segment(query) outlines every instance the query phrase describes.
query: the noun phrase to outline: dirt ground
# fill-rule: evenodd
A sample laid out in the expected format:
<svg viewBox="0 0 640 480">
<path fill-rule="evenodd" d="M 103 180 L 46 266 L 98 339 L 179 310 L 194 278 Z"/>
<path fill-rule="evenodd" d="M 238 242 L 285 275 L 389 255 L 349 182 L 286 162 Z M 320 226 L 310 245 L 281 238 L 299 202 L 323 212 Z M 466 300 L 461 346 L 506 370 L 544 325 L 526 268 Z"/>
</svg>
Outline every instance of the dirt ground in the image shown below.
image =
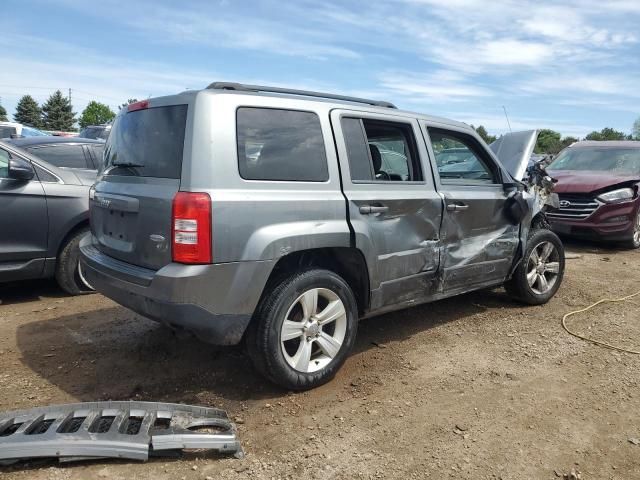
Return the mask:
<svg viewBox="0 0 640 480">
<path fill-rule="evenodd" d="M 68 298 L 51 282 L 29 282 L 0 288 L 0 411 L 66 402 L 127 399 L 191 403 L 224 408 L 239 424 L 239 434 L 247 455 L 244 460 L 206 456 L 141 463 L 114 461 L 62 465 L 49 461 L 0 467 L 0 477 L 8 479 L 190 479 L 291 478 L 310 479 L 393 478 L 554 479 L 574 471 L 583 479 L 640 479 L 640 446 L 632 442 L 640 436 L 640 357 L 595 346 L 567 335 L 560 327 L 561 315 L 606 297 L 620 297 L 640 290 L 640 251 L 609 250 L 599 245 L 570 243 L 565 280 L 557 296 L 546 306 L 524 307 L 509 300 L 502 289 L 483 291 L 362 321 L 355 350 L 334 381 L 314 391 L 294 394 L 270 385 L 256 374 L 239 348 L 216 349 L 189 337 L 180 336 L 117 305 L 100 295 Z M 583 333 L 638 350 L 640 346 L 640 296 L 625 304 L 607 304 L 569 322 Z"/>
</svg>

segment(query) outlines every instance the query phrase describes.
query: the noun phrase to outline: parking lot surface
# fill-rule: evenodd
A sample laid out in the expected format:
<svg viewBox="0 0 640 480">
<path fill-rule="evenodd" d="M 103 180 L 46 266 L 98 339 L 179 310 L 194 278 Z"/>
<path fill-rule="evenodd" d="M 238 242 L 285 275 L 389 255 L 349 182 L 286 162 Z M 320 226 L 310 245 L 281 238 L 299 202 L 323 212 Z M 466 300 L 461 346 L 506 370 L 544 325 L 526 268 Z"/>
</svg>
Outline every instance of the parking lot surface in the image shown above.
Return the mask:
<svg viewBox="0 0 640 480">
<path fill-rule="evenodd" d="M 584 479 L 640 479 L 640 446 L 632 441 L 640 437 L 640 357 L 602 348 L 567 335 L 560 326 L 562 315 L 606 297 L 620 297 L 640 290 L 640 251 L 610 250 L 597 244 L 569 243 L 566 277 L 558 294 L 546 306 L 526 307 L 510 301 L 502 289 L 482 291 L 362 321 L 354 352 L 332 382 L 307 393 L 289 393 L 269 384 L 253 370 L 240 348 L 215 348 L 142 318 L 99 295 L 68 297 L 51 282 L 31 282 L 0 287 L 0 411 L 52 404 L 113 399 L 180 402 L 225 408 L 237 422 L 246 457 L 242 460 L 193 454 L 177 460 L 157 459 L 144 463 L 110 461 L 60 465 L 54 462 L 33 462 L 0 468 L 2 478 L 65 479 L 108 478 L 119 479 L 294 478 L 307 479 L 388 478 L 553 479 L 575 470 Z M 627 302 L 605 305 L 569 320 L 575 329 L 592 337 L 640 350 L 640 296 Z"/>
</svg>

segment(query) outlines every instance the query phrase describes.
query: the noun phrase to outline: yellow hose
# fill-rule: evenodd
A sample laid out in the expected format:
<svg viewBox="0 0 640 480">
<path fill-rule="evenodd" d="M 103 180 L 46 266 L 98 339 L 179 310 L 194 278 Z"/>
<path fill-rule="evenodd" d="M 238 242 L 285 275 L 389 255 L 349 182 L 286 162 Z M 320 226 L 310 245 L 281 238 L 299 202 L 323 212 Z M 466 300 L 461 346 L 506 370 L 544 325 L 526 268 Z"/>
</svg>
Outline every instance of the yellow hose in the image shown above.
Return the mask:
<svg viewBox="0 0 640 480">
<path fill-rule="evenodd" d="M 586 341 L 615 350 L 628 353 L 640 355 L 640 351 L 631 350 L 613 345 L 597 340 L 583 336 L 570 330 L 566 325 L 566 321 L 570 316 L 587 311 L 603 303 L 622 302 L 634 297 L 640 295 L 640 291 L 635 293 L 618 299 L 603 299 L 589 306 L 582 309 L 570 312 L 564 315 L 562 319 L 562 325 L 565 331 L 571 335 Z"/>
</svg>

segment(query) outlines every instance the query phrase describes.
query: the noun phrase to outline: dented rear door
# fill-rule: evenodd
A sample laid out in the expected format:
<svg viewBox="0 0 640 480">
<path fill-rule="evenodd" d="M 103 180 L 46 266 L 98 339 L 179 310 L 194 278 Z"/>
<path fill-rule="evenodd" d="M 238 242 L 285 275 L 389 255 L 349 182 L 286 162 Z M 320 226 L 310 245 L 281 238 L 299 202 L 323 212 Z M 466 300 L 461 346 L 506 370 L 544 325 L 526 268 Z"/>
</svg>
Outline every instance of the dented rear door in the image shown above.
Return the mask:
<svg viewBox="0 0 640 480">
<path fill-rule="evenodd" d="M 439 263 L 440 227 L 442 216 L 442 199 L 435 190 L 427 158 L 427 152 L 417 121 L 411 118 L 394 115 L 379 115 L 347 110 L 333 110 L 331 117 L 338 150 L 343 189 L 347 202 L 353 241 L 356 247 L 364 253 L 369 270 L 371 292 L 371 309 L 375 310 L 388 305 L 408 304 L 428 296 L 433 292 Z"/>
</svg>

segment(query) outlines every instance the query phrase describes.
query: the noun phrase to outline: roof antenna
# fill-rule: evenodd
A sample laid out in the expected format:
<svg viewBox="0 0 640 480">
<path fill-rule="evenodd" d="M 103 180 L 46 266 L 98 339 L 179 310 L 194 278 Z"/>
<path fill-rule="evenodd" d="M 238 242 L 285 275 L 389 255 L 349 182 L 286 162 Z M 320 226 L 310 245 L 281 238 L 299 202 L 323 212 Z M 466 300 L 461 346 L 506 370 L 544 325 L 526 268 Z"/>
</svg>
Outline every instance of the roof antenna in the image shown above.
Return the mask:
<svg viewBox="0 0 640 480">
<path fill-rule="evenodd" d="M 512 132 L 512 131 L 510 123 L 505 106 L 503 105 L 502 107 L 507 121 L 509 128 L 511 134 Z"/>
</svg>

